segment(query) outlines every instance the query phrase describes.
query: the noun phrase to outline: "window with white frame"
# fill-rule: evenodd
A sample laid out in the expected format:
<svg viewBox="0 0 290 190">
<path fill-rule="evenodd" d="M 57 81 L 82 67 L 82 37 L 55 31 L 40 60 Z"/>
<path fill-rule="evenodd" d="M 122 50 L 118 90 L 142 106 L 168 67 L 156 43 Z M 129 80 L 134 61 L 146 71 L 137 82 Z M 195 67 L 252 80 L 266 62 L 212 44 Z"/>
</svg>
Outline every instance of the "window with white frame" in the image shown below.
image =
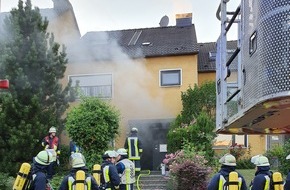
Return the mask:
<svg viewBox="0 0 290 190">
<path fill-rule="evenodd" d="M 93 74 L 89 75 L 70 75 L 68 79 L 72 81 L 72 87 L 76 88 L 76 95 L 78 99 L 80 95 L 93 97 L 106 98 L 112 98 L 112 74 Z"/>
<path fill-rule="evenodd" d="M 248 136 L 246 135 L 227 135 L 219 134 L 215 139 L 214 144 L 214 148 L 227 148 L 235 144 L 240 145 L 243 147 L 248 147 Z"/>
<path fill-rule="evenodd" d="M 170 70 L 160 70 L 160 86 L 168 87 L 169 86 L 180 86 L 182 84 L 181 77 L 181 69 L 172 69 Z"/>
</svg>

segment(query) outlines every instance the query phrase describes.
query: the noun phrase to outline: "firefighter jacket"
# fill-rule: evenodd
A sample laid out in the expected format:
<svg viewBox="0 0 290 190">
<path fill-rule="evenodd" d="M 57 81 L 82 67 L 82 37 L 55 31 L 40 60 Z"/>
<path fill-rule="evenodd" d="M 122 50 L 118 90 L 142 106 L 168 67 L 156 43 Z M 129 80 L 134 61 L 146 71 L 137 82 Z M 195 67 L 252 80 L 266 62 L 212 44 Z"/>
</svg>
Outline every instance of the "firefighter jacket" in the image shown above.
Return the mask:
<svg viewBox="0 0 290 190">
<path fill-rule="evenodd" d="M 288 173 L 284 187 L 284 190 L 290 190 L 290 170 Z"/>
<path fill-rule="evenodd" d="M 57 151 L 59 147 L 58 148 L 59 144 L 59 140 L 58 137 L 54 136 L 52 139 L 49 135 L 45 137 L 42 141 L 42 146 L 44 146 L 46 150 L 47 149 L 55 149 L 53 150 Z"/>
<path fill-rule="evenodd" d="M 223 184 L 225 183 L 229 176 L 230 172 L 235 171 L 235 166 L 230 166 L 222 165 L 220 171 L 212 177 L 212 178 L 209 184 L 208 185 L 207 190 L 223 190 Z M 246 182 L 244 178 L 241 174 L 238 173 L 239 183 L 240 190 L 247 190 L 247 187 Z"/>
<path fill-rule="evenodd" d="M 88 187 L 87 190 L 99 190 L 99 188 L 97 183 L 93 177 L 88 173 L 88 169 L 85 167 L 82 167 L 78 168 L 74 168 L 71 170 L 69 175 L 65 176 L 59 188 L 59 190 L 72 190 L 76 188 L 72 187 L 75 185 L 76 173 L 79 170 L 83 170 L 85 172 L 86 176 L 86 187 Z"/>
<path fill-rule="evenodd" d="M 133 184 L 135 181 L 135 168 L 134 163 L 130 160 L 126 158 L 121 158 L 117 164 L 116 163 L 117 170 L 119 174 L 121 180 L 121 184 Z"/>
<path fill-rule="evenodd" d="M 117 189 L 114 187 L 118 187 L 120 184 L 120 178 L 118 174 L 116 166 L 112 163 L 110 161 L 104 160 L 101 166 L 101 172 L 102 170 L 101 177 L 101 187 L 104 189 L 109 190 L 113 190 Z"/>
<path fill-rule="evenodd" d="M 36 162 L 35 159 L 33 159 L 32 172 L 33 179 L 31 185 L 30 189 L 33 190 L 45 190 L 47 185 L 47 175 L 46 177 L 47 169 L 48 165 L 42 165 Z"/>
<path fill-rule="evenodd" d="M 270 167 L 268 166 L 257 166 L 257 170 L 255 174 L 255 176 L 250 185 L 250 190 L 269 190 L 270 188 L 270 176 L 272 175 L 270 171 Z"/>
<path fill-rule="evenodd" d="M 131 160 L 140 160 L 141 155 L 143 151 L 142 144 L 142 143 L 138 136 L 137 137 L 137 133 L 133 133 L 128 137 L 127 138 L 125 142 L 124 148 L 128 151 L 128 158 Z"/>
</svg>

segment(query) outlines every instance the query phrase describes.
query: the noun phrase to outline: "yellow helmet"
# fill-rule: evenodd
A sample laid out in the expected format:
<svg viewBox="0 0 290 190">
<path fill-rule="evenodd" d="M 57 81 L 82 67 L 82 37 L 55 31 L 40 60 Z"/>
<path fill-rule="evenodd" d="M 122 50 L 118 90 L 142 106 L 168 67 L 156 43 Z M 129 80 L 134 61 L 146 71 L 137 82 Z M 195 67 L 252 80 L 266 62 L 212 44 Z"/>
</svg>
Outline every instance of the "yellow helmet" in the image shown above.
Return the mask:
<svg viewBox="0 0 290 190">
<path fill-rule="evenodd" d="M 84 157 L 81 153 L 73 153 L 72 155 L 71 153 L 70 159 L 70 163 L 73 169 L 74 168 L 84 167 L 86 163 L 86 161 Z"/>
<path fill-rule="evenodd" d="M 55 127 L 51 127 L 49 130 L 49 133 L 56 133 L 56 128 Z"/>
<path fill-rule="evenodd" d="M 51 153 L 45 150 L 41 151 L 40 151 L 35 158 L 35 161 L 40 164 L 43 165 L 48 165 L 53 161 L 53 157 Z"/>
<path fill-rule="evenodd" d="M 224 164 L 222 165 L 232 166 L 236 166 L 236 159 L 233 155 L 229 154 L 225 154 L 221 159 L 220 157 L 219 163 Z"/>
</svg>

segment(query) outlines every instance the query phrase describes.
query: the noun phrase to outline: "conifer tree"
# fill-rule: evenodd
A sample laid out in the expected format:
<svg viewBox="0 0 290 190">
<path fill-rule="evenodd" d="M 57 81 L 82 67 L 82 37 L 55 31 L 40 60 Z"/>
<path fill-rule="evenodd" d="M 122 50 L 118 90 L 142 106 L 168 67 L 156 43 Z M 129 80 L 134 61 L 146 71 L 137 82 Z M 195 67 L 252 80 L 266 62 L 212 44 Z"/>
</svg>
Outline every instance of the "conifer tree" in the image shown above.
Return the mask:
<svg viewBox="0 0 290 190">
<path fill-rule="evenodd" d="M 18 8 L 12 9 L 8 17 L 6 17 L 0 36 L 0 78 L 7 78 L 10 82 L 10 86 L 9 90 L 0 92 L 0 165 L 1 171 L 15 174 L 15 171 L 19 169 L 20 164 L 24 162 L 31 162 L 33 158 L 41 148 L 41 141 L 44 136 L 48 133 L 48 129 L 52 126 L 59 128 L 62 126 L 62 116 L 68 106 L 68 97 L 67 97 L 69 86 L 63 87 L 59 80 L 63 78 L 66 67 L 68 61 L 66 57 L 65 48 L 56 43 L 53 35 L 47 32 L 48 20 L 42 17 L 38 8 L 32 8 L 31 0 L 23 1 L 19 0 L 18 4 Z"/>
</svg>

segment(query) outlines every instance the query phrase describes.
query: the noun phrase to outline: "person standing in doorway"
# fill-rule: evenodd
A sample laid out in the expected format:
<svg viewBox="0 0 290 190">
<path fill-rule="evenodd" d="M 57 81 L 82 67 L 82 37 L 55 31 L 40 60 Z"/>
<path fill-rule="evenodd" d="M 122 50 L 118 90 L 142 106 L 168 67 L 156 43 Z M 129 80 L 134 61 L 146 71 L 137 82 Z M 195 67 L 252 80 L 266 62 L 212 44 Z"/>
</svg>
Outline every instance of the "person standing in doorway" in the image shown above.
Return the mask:
<svg viewBox="0 0 290 190">
<path fill-rule="evenodd" d="M 55 127 L 51 127 L 48 134 L 42 141 L 42 146 L 43 146 L 45 150 L 49 151 L 53 156 L 53 162 L 49 164 L 47 176 L 48 180 L 51 180 L 53 176 L 55 173 L 55 168 L 57 164 L 57 157 L 60 153 L 59 148 L 59 139 L 56 135 L 56 129 Z"/>
<path fill-rule="evenodd" d="M 124 147 L 126 149 L 128 153 L 128 159 L 135 163 L 135 176 L 138 177 L 139 173 L 140 175 L 141 167 L 141 161 L 140 163 L 142 153 L 143 151 L 142 143 L 139 137 L 138 136 L 138 129 L 134 127 L 134 128 L 131 129 L 131 134 L 127 137 L 125 142 Z"/>
</svg>

